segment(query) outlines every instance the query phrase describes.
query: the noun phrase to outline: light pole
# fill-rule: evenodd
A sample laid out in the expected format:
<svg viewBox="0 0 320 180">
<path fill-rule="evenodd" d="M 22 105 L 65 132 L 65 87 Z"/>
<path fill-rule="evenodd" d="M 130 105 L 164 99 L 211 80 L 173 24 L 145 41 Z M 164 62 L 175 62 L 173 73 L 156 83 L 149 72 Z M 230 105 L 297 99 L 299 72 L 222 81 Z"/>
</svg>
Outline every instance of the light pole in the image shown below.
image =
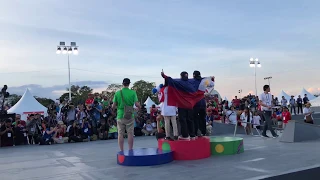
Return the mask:
<svg viewBox="0 0 320 180">
<path fill-rule="evenodd" d="M 255 94 L 257 97 L 257 88 L 256 73 L 256 67 L 259 67 L 260 69 L 261 65 L 261 64 L 259 60 L 258 59 L 258 58 L 253 59 L 255 58 L 250 58 L 250 62 L 249 66 L 254 68 L 255 82 Z"/>
<path fill-rule="evenodd" d="M 60 42 L 60 45 L 57 46 L 57 50 L 56 53 L 60 55 L 62 50 L 62 54 L 67 54 L 68 56 L 68 71 L 69 87 L 69 101 L 71 101 L 71 84 L 70 75 L 71 77 L 70 72 L 70 66 L 69 55 L 73 53 L 74 55 L 78 55 L 78 45 L 77 47 L 76 42 L 72 42 L 71 41 L 70 46 L 65 45 L 65 42 Z"/>
<path fill-rule="evenodd" d="M 270 79 L 272 79 L 271 75 L 270 77 L 265 77 L 264 80 L 268 80 L 268 83 L 270 87 Z"/>
<path fill-rule="evenodd" d="M 242 94 L 242 89 L 241 89 L 238 91 L 240 95 L 240 99 Z"/>
</svg>

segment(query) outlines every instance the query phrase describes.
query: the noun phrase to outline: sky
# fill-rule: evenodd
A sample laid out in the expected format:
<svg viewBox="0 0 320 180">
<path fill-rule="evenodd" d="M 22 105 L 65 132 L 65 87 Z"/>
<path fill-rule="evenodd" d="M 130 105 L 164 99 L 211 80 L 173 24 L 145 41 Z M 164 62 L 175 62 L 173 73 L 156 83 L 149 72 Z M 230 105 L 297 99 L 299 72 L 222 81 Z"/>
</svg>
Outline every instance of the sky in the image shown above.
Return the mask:
<svg viewBox="0 0 320 180">
<path fill-rule="evenodd" d="M 60 96 L 68 86 L 68 72 L 67 55 L 56 55 L 56 48 L 60 41 L 64 41 L 68 44 L 72 41 L 76 42 L 79 47 L 79 55 L 70 55 L 71 78 L 72 84 L 91 85 L 97 92 L 105 89 L 109 83 L 121 83 L 124 77 L 129 77 L 132 82 L 143 79 L 150 82 L 163 83 L 160 74 L 161 70 L 173 77 L 179 77 L 180 71 L 188 71 L 191 77 L 194 70 L 199 70 L 203 76 L 216 76 L 216 90 L 224 97 L 230 98 L 238 94 L 238 90 L 242 88 L 242 95 L 249 93 L 255 94 L 255 83 L 254 68 L 249 67 L 249 57 L 259 58 L 262 67 L 256 69 L 257 87 L 258 93 L 262 93 L 262 86 L 268 83 L 263 78 L 271 76 L 271 90 L 273 94 L 279 94 L 282 89 L 289 94 L 297 95 L 304 87 L 312 93 L 320 93 L 319 75 L 320 35 L 320 14 L 317 9 L 320 5 L 320 0 L 271 0 L 267 1 L 243 0 L 214 1 L 210 0 L 160 0 L 156 1 L 144 0 L 72 0 L 64 1 L 48 0 L 44 1 L 34 0 L 0 0 L 0 80 L 1 84 L 7 84 L 11 93 L 21 93 L 29 86 L 33 95 L 55 98 Z"/>
</svg>

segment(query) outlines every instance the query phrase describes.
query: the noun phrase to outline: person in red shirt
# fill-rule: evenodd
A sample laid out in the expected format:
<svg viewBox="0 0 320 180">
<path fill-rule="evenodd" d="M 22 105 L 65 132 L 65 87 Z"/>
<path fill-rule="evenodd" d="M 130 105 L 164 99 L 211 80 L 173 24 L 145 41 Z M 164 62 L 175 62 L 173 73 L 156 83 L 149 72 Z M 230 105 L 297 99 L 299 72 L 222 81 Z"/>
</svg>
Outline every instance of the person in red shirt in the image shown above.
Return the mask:
<svg viewBox="0 0 320 180">
<path fill-rule="evenodd" d="M 287 107 L 283 107 L 282 117 L 283 119 L 283 128 L 285 128 L 287 123 L 288 123 L 289 120 L 291 120 L 291 115 Z"/>
</svg>

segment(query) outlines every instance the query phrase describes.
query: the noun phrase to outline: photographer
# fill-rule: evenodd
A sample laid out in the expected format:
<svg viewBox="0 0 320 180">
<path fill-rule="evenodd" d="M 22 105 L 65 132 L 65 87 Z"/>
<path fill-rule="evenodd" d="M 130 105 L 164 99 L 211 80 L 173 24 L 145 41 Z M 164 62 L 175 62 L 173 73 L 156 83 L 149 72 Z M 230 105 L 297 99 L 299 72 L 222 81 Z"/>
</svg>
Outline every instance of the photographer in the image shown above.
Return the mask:
<svg viewBox="0 0 320 180">
<path fill-rule="evenodd" d="M 100 122 L 102 110 L 102 106 L 100 105 L 99 105 L 98 101 L 95 100 L 93 105 L 92 108 L 92 119 L 93 133 L 97 135 L 98 135 L 97 131 L 97 127 Z"/>
<path fill-rule="evenodd" d="M 76 119 L 77 110 L 76 109 L 73 103 L 70 103 L 66 105 L 65 108 L 67 112 L 66 115 L 67 113 L 66 120 L 66 124 L 68 125 L 72 125 L 73 123 Z"/>
<path fill-rule="evenodd" d="M 26 127 L 21 123 L 21 117 L 18 113 L 16 116 L 16 118 L 14 124 L 15 128 L 14 129 L 15 138 L 14 136 L 15 145 L 26 145 L 28 144 L 27 133 Z"/>
<path fill-rule="evenodd" d="M 12 125 L 12 120 L 10 119 L 6 119 L 4 124 L 2 125 L 0 130 L 1 142 L 1 147 L 13 146 L 14 144 L 14 138 L 13 140 L 14 134 L 14 127 Z"/>
<path fill-rule="evenodd" d="M 35 118 L 34 118 L 33 114 L 31 114 L 28 121 L 27 122 L 26 129 L 27 127 L 28 134 L 29 144 L 39 144 L 39 138 L 41 138 L 41 119 Z"/>
<path fill-rule="evenodd" d="M 70 127 L 69 132 L 69 137 L 68 142 L 81 142 L 84 140 L 81 137 L 81 130 L 80 126 L 78 122 L 74 122 L 72 126 Z"/>
</svg>

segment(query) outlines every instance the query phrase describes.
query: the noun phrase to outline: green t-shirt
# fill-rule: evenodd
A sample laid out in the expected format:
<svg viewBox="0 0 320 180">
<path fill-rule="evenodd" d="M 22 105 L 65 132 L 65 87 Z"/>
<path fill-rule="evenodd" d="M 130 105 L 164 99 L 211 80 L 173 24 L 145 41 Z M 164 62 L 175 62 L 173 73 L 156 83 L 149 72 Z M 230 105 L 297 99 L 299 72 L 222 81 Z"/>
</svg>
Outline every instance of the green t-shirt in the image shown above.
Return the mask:
<svg viewBox="0 0 320 180">
<path fill-rule="evenodd" d="M 111 126 L 109 129 L 109 133 L 119 132 L 118 131 L 117 126 Z"/>
<path fill-rule="evenodd" d="M 131 90 L 128 88 L 124 88 L 123 87 L 122 92 L 124 99 L 124 101 L 127 106 L 134 106 L 135 102 L 138 102 L 138 100 L 136 92 L 137 91 Z M 123 119 L 124 115 L 124 105 L 122 101 L 121 91 L 117 91 L 114 96 L 113 101 L 113 102 L 117 104 L 117 120 Z M 132 116 L 134 119 L 134 114 Z"/>
<path fill-rule="evenodd" d="M 105 100 L 102 102 L 103 108 L 104 108 L 108 107 L 109 103 L 107 100 Z"/>
</svg>

